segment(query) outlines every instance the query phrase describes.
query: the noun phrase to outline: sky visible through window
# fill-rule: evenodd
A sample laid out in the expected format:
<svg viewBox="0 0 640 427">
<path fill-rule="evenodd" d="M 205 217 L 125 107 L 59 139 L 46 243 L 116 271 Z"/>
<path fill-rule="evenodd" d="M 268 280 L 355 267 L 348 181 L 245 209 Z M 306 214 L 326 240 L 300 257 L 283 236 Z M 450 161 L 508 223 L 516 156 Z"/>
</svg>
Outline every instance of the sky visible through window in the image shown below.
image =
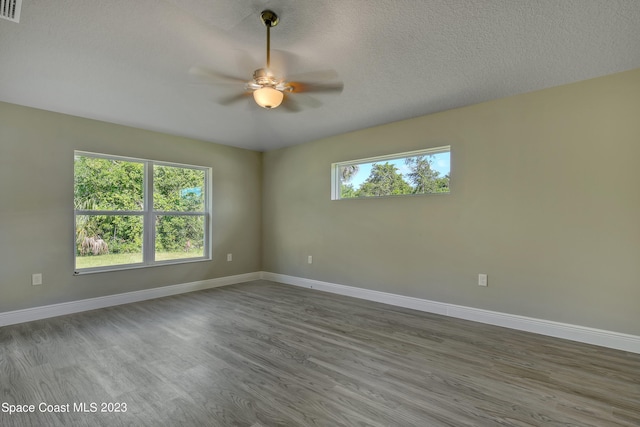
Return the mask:
<svg viewBox="0 0 640 427">
<path fill-rule="evenodd" d="M 404 176 L 409 172 L 409 169 L 405 163 L 405 159 L 388 160 L 359 164 L 358 172 L 353 176 L 349 182 L 354 188 L 358 188 L 369 177 L 371 170 L 373 163 L 388 163 L 396 166 L 399 172 Z M 437 171 L 439 173 L 439 177 L 443 177 L 450 174 L 450 151 L 439 153 L 429 155 L 432 160 L 433 158 L 432 169 Z"/>
</svg>

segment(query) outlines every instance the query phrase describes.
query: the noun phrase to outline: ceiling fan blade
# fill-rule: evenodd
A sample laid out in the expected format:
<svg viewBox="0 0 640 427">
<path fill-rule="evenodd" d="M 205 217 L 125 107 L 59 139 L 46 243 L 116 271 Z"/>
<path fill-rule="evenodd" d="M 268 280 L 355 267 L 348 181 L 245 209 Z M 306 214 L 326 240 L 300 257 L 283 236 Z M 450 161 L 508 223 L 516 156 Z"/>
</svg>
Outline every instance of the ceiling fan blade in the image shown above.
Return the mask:
<svg viewBox="0 0 640 427">
<path fill-rule="evenodd" d="M 251 74 L 255 69 L 260 67 L 258 65 L 262 63 L 262 61 L 258 61 L 254 58 L 245 50 L 235 49 L 234 52 L 235 61 L 237 66 L 237 70 L 246 75 L 251 77 Z"/>
<path fill-rule="evenodd" d="M 300 82 L 289 82 L 288 84 L 292 89 L 292 93 L 312 93 L 329 92 L 340 93 L 343 91 L 344 85 L 342 82 L 325 84 L 320 84 Z"/>
<path fill-rule="evenodd" d="M 288 80 L 297 81 L 315 81 L 334 80 L 338 78 L 338 73 L 334 70 L 329 69 L 325 70 L 320 70 L 295 74 L 286 77 Z"/>
<path fill-rule="evenodd" d="M 322 106 L 322 102 L 315 98 L 309 95 L 302 93 L 297 93 L 287 93 L 286 96 L 301 107 L 305 107 L 316 108 Z"/>
<path fill-rule="evenodd" d="M 189 74 L 194 77 L 198 80 L 204 83 L 219 84 L 246 84 L 248 80 L 233 76 L 222 73 L 209 69 L 201 67 L 193 67 L 189 69 Z"/>
<path fill-rule="evenodd" d="M 226 106 L 234 104 L 245 99 L 246 99 L 251 96 L 252 92 L 249 91 L 221 98 L 218 99 L 218 103 L 224 106 Z"/>
<path fill-rule="evenodd" d="M 270 69 L 273 74 L 280 77 L 284 77 L 288 75 L 290 70 L 295 70 L 302 66 L 303 62 L 299 56 L 293 53 L 277 49 L 271 49 L 271 65 Z"/>
<path fill-rule="evenodd" d="M 299 112 L 302 110 L 302 106 L 292 97 L 288 94 L 285 94 L 284 99 L 281 105 L 282 108 L 289 112 Z"/>
</svg>

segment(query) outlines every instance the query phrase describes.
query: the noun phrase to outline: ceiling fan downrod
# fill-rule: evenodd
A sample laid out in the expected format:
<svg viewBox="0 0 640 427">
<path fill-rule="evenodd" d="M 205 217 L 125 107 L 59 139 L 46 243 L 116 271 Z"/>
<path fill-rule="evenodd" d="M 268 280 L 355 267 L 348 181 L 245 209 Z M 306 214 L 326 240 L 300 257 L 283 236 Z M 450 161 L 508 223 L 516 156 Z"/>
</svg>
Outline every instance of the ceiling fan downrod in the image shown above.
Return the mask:
<svg viewBox="0 0 640 427">
<path fill-rule="evenodd" d="M 266 68 L 269 69 L 270 67 L 270 31 L 271 27 L 275 27 L 278 24 L 279 20 L 278 16 L 273 11 L 269 10 L 265 10 L 261 12 L 261 19 L 267 30 L 266 58 Z"/>
</svg>

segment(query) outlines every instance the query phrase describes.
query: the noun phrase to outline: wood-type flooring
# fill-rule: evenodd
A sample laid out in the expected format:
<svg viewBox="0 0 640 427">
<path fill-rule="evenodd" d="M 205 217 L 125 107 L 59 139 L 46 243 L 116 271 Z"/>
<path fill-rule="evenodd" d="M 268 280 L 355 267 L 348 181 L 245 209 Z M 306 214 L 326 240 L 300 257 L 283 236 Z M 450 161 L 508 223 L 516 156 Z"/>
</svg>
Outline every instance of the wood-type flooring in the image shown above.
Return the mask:
<svg viewBox="0 0 640 427">
<path fill-rule="evenodd" d="M 640 426 L 640 355 L 415 311 L 261 280 L 0 328 L 0 426 L 475 426 Z M 19 408 L 13 404 L 32 413 L 8 413 Z"/>
</svg>

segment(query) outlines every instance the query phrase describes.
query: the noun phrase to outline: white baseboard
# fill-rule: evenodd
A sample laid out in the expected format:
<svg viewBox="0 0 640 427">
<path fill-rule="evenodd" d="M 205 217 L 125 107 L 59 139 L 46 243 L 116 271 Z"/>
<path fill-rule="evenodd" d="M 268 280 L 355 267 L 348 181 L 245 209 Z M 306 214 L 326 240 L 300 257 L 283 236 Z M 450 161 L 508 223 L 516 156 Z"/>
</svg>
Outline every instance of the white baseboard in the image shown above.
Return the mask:
<svg viewBox="0 0 640 427">
<path fill-rule="evenodd" d="M 576 325 L 462 306 L 338 284 L 268 272 L 255 272 L 243 274 L 125 293 L 0 313 L 0 327 L 20 323 L 146 300 L 256 280 L 261 279 L 334 293 L 387 304 L 499 326 L 611 348 L 640 354 L 640 336 L 626 334 Z"/>
<path fill-rule="evenodd" d="M 267 272 L 261 272 L 260 278 L 286 284 L 315 289 L 342 295 L 438 314 L 519 330 L 596 345 L 640 354 L 640 336 L 626 334 L 576 325 L 498 312 L 456 305 L 360 288 L 286 275 Z"/>
<path fill-rule="evenodd" d="M 105 296 L 56 304 L 0 313 L 0 327 L 8 325 L 64 315 L 85 311 L 141 301 L 212 288 L 259 279 L 261 274 L 257 272 L 243 274 L 187 283 Z"/>
</svg>

